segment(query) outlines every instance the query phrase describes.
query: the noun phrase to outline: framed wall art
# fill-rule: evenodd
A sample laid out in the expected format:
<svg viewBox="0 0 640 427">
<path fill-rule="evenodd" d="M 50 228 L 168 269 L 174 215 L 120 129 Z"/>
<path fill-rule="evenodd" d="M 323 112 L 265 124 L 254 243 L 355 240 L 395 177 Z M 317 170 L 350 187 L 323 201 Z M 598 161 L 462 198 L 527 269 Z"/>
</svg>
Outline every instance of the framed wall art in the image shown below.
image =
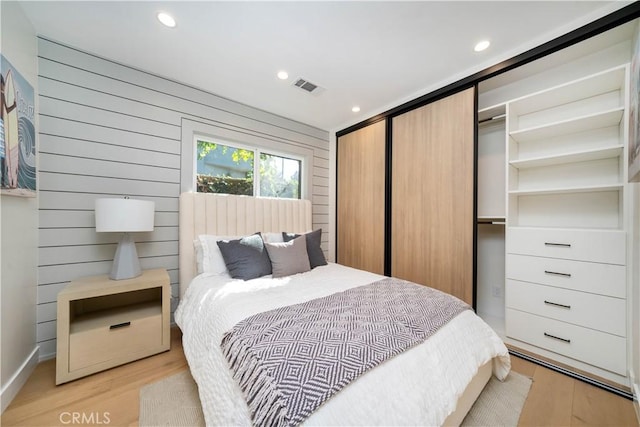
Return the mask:
<svg viewBox="0 0 640 427">
<path fill-rule="evenodd" d="M 1 90 L 0 111 L 0 194 L 29 197 L 36 197 L 36 148 L 34 118 L 35 114 L 34 97 L 34 89 L 11 63 L 4 56 L 0 54 L 0 86 Z"/>
</svg>

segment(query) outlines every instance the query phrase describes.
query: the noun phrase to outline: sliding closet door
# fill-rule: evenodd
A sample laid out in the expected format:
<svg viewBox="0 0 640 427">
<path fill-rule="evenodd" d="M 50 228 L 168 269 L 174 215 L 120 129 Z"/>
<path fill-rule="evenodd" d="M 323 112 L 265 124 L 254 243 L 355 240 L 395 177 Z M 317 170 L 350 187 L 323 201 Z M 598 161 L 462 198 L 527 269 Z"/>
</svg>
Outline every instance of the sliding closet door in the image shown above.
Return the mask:
<svg viewBox="0 0 640 427">
<path fill-rule="evenodd" d="M 337 171 L 337 263 L 384 275 L 384 237 L 385 203 L 385 121 L 381 121 L 338 138 L 337 145 L 338 166 Z"/>
<path fill-rule="evenodd" d="M 454 295 L 468 303 L 473 304 L 474 168 L 474 89 L 472 88 L 392 118 L 392 157 L 391 260 L 392 276 L 427 285 Z"/>
</svg>

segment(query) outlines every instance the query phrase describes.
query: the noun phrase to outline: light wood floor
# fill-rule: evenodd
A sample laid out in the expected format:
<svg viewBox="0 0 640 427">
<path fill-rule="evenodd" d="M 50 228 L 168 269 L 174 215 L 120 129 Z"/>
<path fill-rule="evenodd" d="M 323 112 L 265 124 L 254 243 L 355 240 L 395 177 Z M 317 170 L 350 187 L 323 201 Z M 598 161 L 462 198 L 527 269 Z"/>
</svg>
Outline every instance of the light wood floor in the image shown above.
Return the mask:
<svg viewBox="0 0 640 427">
<path fill-rule="evenodd" d="M 86 417 L 93 417 L 93 425 L 126 426 L 137 426 L 139 411 L 139 389 L 145 385 L 187 369 L 179 330 L 174 328 L 172 332 L 172 345 L 170 351 L 59 386 L 55 387 L 55 359 L 39 364 L 26 384 L 1 417 L 1 426 L 75 426 L 80 424 L 70 422 L 73 413 L 84 413 Z M 512 357 L 513 370 L 531 377 L 534 381 L 521 415 L 519 426 L 638 426 L 632 402 L 587 384 L 518 358 Z M 108 412 L 108 424 L 104 412 Z"/>
</svg>

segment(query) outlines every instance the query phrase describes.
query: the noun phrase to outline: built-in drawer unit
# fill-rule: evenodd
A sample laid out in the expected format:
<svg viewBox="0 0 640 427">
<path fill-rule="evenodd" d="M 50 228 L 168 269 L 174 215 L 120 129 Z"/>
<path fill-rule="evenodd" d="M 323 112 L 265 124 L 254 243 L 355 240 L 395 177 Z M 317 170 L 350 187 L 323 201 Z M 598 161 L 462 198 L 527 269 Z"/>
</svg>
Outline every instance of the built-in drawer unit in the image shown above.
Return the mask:
<svg viewBox="0 0 640 427">
<path fill-rule="evenodd" d="M 607 264 L 523 255 L 507 254 L 506 259 L 506 278 L 558 287 L 620 298 L 626 298 L 626 269 L 624 265 Z"/>
<path fill-rule="evenodd" d="M 506 308 L 506 333 L 508 337 L 584 362 L 621 375 L 626 375 L 626 338 L 556 320 L 543 317 L 517 310 Z"/>
<path fill-rule="evenodd" d="M 628 143 L 628 96 L 629 66 L 625 64 L 506 102 L 505 175 L 506 179 L 505 252 L 505 330 L 507 343 L 569 369 L 623 386 L 627 384 L 628 290 L 627 245 L 629 192 L 626 155 Z"/>
<path fill-rule="evenodd" d="M 506 281 L 506 307 L 526 312 L 617 335 L 622 337 L 626 336 L 626 300 L 622 299 L 541 285 L 511 280 Z M 593 313 L 598 313 L 597 317 Z"/>
<path fill-rule="evenodd" d="M 616 230 L 594 230 L 554 229 L 519 227 L 509 227 L 506 234 L 506 252 L 513 254 L 530 255 L 546 257 L 624 265 L 626 261 L 626 233 Z"/>
</svg>

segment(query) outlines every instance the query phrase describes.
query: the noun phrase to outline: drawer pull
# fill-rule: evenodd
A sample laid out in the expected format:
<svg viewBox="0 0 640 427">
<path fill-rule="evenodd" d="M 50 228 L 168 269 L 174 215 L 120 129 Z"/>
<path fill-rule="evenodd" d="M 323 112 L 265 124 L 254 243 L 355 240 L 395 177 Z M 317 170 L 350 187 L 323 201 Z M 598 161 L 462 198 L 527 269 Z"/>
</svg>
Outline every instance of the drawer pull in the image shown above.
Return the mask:
<svg viewBox="0 0 640 427">
<path fill-rule="evenodd" d="M 129 321 L 127 322 L 125 322 L 117 324 L 112 325 L 108 328 L 111 330 L 117 329 L 130 326 L 131 324 L 131 322 Z"/>
<path fill-rule="evenodd" d="M 544 245 L 546 246 L 561 247 L 565 247 L 570 248 L 571 246 L 571 244 L 561 243 L 545 242 Z"/>
<path fill-rule="evenodd" d="M 570 309 L 571 307 L 570 305 L 566 305 L 552 302 L 545 300 L 544 301 L 545 304 L 554 306 L 563 308 Z"/>
<path fill-rule="evenodd" d="M 563 273 L 551 271 L 544 270 L 545 274 L 547 274 L 561 276 L 570 278 L 571 276 L 571 274 L 569 273 Z"/>
<path fill-rule="evenodd" d="M 545 332 L 544 335 L 544 336 L 558 340 L 564 342 L 569 343 L 572 341 L 569 339 L 567 339 L 559 337 L 549 334 Z"/>
</svg>

